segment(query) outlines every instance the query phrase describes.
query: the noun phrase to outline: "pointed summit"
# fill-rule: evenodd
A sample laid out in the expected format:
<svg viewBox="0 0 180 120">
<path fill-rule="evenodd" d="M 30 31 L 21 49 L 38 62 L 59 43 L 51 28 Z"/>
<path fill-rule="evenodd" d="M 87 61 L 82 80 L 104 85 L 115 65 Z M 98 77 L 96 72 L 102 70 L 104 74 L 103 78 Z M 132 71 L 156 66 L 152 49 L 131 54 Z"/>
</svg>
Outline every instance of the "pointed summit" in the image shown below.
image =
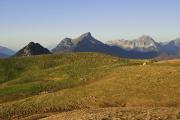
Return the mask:
<svg viewBox="0 0 180 120">
<path fill-rule="evenodd" d="M 88 33 L 85 33 L 80 36 L 81 38 L 88 37 L 92 37 L 90 32 L 86 32 Z"/>
<path fill-rule="evenodd" d="M 92 33 L 88 32 L 86 33 L 85 33 L 79 36 L 78 38 L 74 39 L 73 40 L 74 43 L 76 44 L 83 40 L 90 40 L 94 39 L 91 34 Z"/>
<path fill-rule="evenodd" d="M 52 50 L 53 53 L 59 53 L 73 51 L 77 51 L 82 52 L 86 51 L 87 52 L 95 51 L 99 52 L 97 51 L 103 51 L 100 49 L 104 48 L 105 50 L 104 46 L 106 46 L 105 44 L 97 40 L 93 37 L 92 36 L 90 32 L 86 32 L 88 33 L 85 33 L 74 39 L 72 39 L 66 38 L 61 41 L 57 46 L 57 47 Z"/>
<path fill-rule="evenodd" d="M 80 43 L 85 42 L 87 44 L 92 44 L 90 43 L 95 44 L 100 42 L 98 41 L 93 37 L 92 36 L 90 32 L 86 32 L 88 33 L 85 33 L 79 36 L 78 38 L 72 39 L 72 43 L 75 45 L 79 44 Z"/>
<path fill-rule="evenodd" d="M 144 35 L 140 37 L 136 40 L 143 42 L 144 41 L 145 42 L 149 42 L 147 41 L 151 42 L 155 42 L 155 40 L 151 37 L 148 35 Z"/>
<path fill-rule="evenodd" d="M 34 45 L 35 43 L 31 41 L 28 45 Z"/>
<path fill-rule="evenodd" d="M 45 48 L 38 43 L 30 42 L 30 43 L 15 54 L 15 56 L 29 56 L 38 55 L 47 54 L 51 54 L 51 52 L 46 48 Z"/>
<path fill-rule="evenodd" d="M 26 46 L 30 46 L 28 47 L 33 46 L 37 43 L 31 42 Z"/>
<path fill-rule="evenodd" d="M 60 52 L 58 53 L 64 52 L 71 51 L 71 49 L 72 49 L 74 44 L 72 43 L 72 39 L 70 38 L 65 38 L 53 49 L 52 50 L 53 54 L 54 53 L 58 51 Z"/>
</svg>

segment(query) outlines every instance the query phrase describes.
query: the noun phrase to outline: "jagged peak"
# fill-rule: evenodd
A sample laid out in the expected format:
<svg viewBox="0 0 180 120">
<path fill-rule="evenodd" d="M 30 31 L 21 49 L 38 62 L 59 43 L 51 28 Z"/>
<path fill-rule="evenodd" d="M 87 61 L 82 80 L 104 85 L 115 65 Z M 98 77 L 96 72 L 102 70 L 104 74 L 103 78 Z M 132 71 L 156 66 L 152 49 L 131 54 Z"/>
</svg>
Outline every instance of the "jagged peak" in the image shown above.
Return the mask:
<svg viewBox="0 0 180 120">
<path fill-rule="evenodd" d="M 29 45 L 28 43 L 27 47 L 36 46 L 42 46 L 38 43 L 36 43 L 31 41 L 30 43 L 29 41 Z"/>
<path fill-rule="evenodd" d="M 92 41 L 96 40 L 92 37 L 90 32 L 86 32 L 88 33 L 85 33 L 79 36 L 78 38 L 72 39 L 72 41 L 75 45 L 79 43 L 80 41 L 85 40 L 86 40 L 90 41 L 88 40 Z"/>
<path fill-rule="evenodd" d="M 147 42 L 151 42 L 155 43 L 155 41 L 151 36 L 147 35 L 142 35 L 142 36 L 135 40 L 135 41 L 139 41 L 144 42 L 142 41 Z"/>
<path fill-rule="evenodd" d="M 69 38 L 65 38 L 61 41 L 71 41 L 73 39 Z"/>
<path fill-rule="evenodd" d="M 89 32 L 83 34 L 79 37 L 83 38 L 86 37 L 91 37 L 91 33 Z"/>
<path fill-rule="evenodd" d="M 47 49 L 41 45 L 41 44 L 33 42 L 28 42 L 30 43 L 26 45 L 25 48 L 29 48 L 38 47 L 44 48 Z"/>
<path fill-rule="evenodd" d="M 35 43 L 31 41 L 32 42 L 28 42 L 30 43 L 26 46 L 32 45 L 35 45 L 37 43 Z"/>
<path fill-rule="evenodd" d="M 71 38 L 65 38 L 56 46 L 58 47 L 59 46 L 63 46 L 61 45 L 68 46 L 66 45 L 70 46 L 68 45 L 73 45 L 72 40 Z"/>
</svg>

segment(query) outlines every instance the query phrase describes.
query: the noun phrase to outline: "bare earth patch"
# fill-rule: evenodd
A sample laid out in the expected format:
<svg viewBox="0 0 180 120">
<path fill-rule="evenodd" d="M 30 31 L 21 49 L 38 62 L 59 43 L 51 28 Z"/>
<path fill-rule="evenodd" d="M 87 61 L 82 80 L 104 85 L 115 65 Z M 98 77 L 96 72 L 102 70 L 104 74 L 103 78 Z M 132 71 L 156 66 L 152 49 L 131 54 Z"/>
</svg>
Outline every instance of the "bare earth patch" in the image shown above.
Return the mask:
<svg viewBox="0 0 180 120">
<path fill-rule="evenodd" d="M 176 120 L 180 119 L 180 109 L 178 108 L 168 108 L 164 107 L 156 108 L 152 108 L 128 107 L 110 107 L 112 108 L 108 108 L 90 109 L 78 110 L 67 112 L 60 113 L 46 118 L 40 119 L 43 120 Z"/>
</svg>

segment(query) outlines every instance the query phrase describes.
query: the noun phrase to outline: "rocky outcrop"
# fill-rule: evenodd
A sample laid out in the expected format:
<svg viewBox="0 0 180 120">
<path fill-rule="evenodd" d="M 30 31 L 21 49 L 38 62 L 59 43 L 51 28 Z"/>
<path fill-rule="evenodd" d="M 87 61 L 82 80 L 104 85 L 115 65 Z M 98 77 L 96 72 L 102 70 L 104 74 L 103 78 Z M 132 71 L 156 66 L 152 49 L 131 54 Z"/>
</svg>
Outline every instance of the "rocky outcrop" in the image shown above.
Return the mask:
<svg viewBox="0 0 180 120">
<path fill-rule="evenodd" d="M 46 48 L 45 48 L 38 43 L 30 42 L 30 43 L 15 54 L 15 56 L 29 56 L 38 55 L 47 54 L 51 54 L 51 52 Z"/>
</svg>

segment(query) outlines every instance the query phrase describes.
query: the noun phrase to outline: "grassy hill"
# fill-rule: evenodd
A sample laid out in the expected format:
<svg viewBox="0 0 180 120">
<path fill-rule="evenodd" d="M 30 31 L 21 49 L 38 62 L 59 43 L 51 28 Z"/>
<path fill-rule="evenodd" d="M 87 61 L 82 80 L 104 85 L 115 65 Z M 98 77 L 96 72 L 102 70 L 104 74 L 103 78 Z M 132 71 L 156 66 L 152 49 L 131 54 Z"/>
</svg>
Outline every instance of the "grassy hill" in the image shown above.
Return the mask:
<svg viewBox="0 0 180 120">
<path fill-rule="evenodd" d="M 147 107 L 180 107 L 180 61 L 167 61 L 147 64 L 143 66 L 144 60 L 131 60 L 114 57 L 98 53 L 66 53 L 68 54 L 27 57 L 23 57 L 4 59 L 0 60 L 0 119 L 22 118 L 31 115 L 37 115 L 45 113 L 45 117 L 48 113 L 65 111 L 85 108 L 92 108 L 115 107 L 134 107 L 138 106 Z"/>
</svg>

